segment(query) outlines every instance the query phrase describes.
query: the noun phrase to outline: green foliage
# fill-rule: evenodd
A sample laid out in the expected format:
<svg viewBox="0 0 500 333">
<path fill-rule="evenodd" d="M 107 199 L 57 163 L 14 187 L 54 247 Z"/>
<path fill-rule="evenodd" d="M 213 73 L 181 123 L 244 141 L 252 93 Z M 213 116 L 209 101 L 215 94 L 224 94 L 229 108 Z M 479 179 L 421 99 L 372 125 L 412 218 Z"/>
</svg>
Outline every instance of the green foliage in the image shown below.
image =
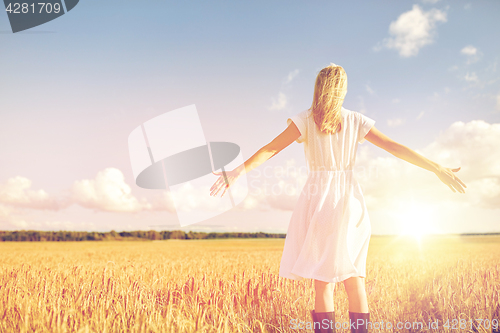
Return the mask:
<svg viewBox="0 0 500 333">
<path fill-rule="evenodd" d="M 93 241 L 152 240 L 185 239 L 189 240 L 212 239 L 245 238 L 285 238 L 287 234 L 276 234 L 259 232 L 255 233 L 231 232 L 215 233 L 197 232 L 189 231 L 187 233 L 181 230 L 167 231 L 158 231 L 154 230 L 144 231 L 129 231 L 117 232 L 113 230 L 109 232 L 95 232 L 73 231 L 44 231 L 23 230 L 19 231 L 0 231 L 0 242 L 10 241 L 25 242 L 50 241 Z"/>
</svg>

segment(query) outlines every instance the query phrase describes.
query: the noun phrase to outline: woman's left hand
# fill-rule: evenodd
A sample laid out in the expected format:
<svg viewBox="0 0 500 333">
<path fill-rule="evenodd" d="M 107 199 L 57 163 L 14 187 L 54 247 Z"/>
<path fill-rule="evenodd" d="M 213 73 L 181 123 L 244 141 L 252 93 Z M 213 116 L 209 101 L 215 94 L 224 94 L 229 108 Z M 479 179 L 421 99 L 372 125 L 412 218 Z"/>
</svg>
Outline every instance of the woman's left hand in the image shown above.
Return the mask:
<svg viewBox="0 0 500 333">
<path fill-rule="evenodd" d="M 229 171 L 225 171 L 225 178 L 223 172 L 211 172 L 215 175 L 216 175 L 220 176 L 216 182 L 214 183 L 210 189 L 211 193 L 209 194 L 212 196 L 217 196 L 218 192 L 219 193 L 223 188 L 224 190 L 221 196 L 222 197 L 226 192 L 229 187 L 234 184 L 237 179 L 241 176 L 240 172 L 239 172 L 235 169 L 236 170 Z"/>
</svg>

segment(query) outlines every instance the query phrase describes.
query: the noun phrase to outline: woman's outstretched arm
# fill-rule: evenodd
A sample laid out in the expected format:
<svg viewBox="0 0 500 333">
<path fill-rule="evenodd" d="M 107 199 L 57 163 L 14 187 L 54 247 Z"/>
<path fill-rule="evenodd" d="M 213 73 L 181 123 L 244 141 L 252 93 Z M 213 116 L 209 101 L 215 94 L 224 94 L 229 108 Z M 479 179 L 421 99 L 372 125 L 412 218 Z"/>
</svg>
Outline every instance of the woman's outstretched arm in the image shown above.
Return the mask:
<svg viewBox="0 0 500 333">
<path fill-rule="evenodd" d="M 277 154 L 292 143 L 299 138 L 301 134 L 295 123 L 291 122 L 289 126 L 285 130 L 269 143 L 261 148 L 252 156 L 239 166 L 232 171 L 218 172 L 212 172 L 216 175 L 220 175 L 217 181 L 210 187 L 211 196 L 216 196 L 223 188 L 224 190 L 221 196 L 222 197 L 230 186 L 242 175 L 247 173 L 257 167 Z"/>
<path fill-rule="evenodd" d="M 299 138 L 301 134 L 294 122 L 292 121 L 288 127 L 269 143 L 260 149 L 247 160 L 232 171 L 218 172 L 212 172 L 215 176 L 220 176 L 210 189 L 210 195 L 215 196 L 223 189 L 221 196 L 222 197 L 229 187 L 241 176 L 249 172 L 257 167 L 287 147 L 293 142 Z"/>
<path fill-rule="evenodd" d="M 408 162 L 425 169 L 434 172 L 442 182 L 446 184 L 454 192 L 466 193 L 465 192 L 466 185 L 453 173 L 459 171 L 461 167 L 453 169 L 443 167 L 437 163 L 430 160 L 419 154 L 413 150 L 391 139 L 382 133 L 374 126 L 373 126 L 370 131 L 366 134 L 365 139 L 377 146 L 387 151 L 393 155 Z"/>
</svg>

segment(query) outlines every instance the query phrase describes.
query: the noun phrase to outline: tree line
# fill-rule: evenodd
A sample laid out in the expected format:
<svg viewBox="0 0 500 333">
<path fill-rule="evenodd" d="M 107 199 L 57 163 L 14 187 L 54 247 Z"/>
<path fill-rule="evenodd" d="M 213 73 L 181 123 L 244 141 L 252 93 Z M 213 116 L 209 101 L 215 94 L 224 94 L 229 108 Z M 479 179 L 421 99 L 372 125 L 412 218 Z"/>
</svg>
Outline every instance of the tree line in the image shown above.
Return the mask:
<svg viewBox="0 0 500 333">
<path fill-rule="evenodd" d="M 144 231 L 129 231 L 117 232 L 113 230 L 109 232 L 95 232 L 73 231 L 42 231 L 23 230 L 19 231 L 0 231 L 0 242 L 11 241 L 29 242 L 46 241 L 94 241 L 153 240 L 186 239 L 186 240 L 197 239 L 216 239 L 239 238 L 285 238 L 287 234 L 278 234 L 259 232 L 255 233 L 237 232 L 192 232 L 194 231 L 185 232 L 181 230 L 167 231 L 158 231 L 154 230 Z"/>
</svg>

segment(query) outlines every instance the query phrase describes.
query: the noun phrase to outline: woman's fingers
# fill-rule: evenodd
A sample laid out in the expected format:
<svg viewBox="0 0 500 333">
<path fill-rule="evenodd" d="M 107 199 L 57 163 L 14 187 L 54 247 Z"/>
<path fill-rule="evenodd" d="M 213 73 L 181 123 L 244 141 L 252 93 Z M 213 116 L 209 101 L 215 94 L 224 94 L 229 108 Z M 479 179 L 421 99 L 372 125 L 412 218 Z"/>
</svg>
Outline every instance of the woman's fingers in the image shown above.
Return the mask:
<svg viewBox="0 0 500 333">
<path fill-rule="evenodd" d="M 220 184 L 224 182 L 222 179 L 222 177 L 218 178 L 216 182 L 213 184 L 211 189 L 213 189 L 219 186 L 220 186 Z"/>
<path fill-rule="evenodd" d="M 222 188 L 222 186 L 220 185 L 218 186 L 214 189 L 210 195 L 214 195 L 212 196 L 216 197 L 218 193 L 219 193 Z"/>
<path fill-rule="evenodd" d="M 465 193 L 465 191 L 462 185 L 455 179 L 453 186 L 461 193 Z"/>
<path fill-rule="evenodd" d="M 459 184 L 465 188 L 467 188 L 467 187 L 463 181 L 458 177 L 454 175 L 454 177 L 453 177 Z M 462 168 L 460 167 L 454 169 L 450 169 L 454 172 L 457 172 Z"/>
<path fill-rule="evenodd" d="M 216 187 L 221 185 L 222 184 L 226 184 L 226 181 L 225 181 L 223 176 L 220 176 L 214 184 L 210 189 L 211 190 Z"/>
<path fill-rule="evenodd" d="M 456 181 L 453 185 L 456 190 L 460 193 L 465 193 L 465 192 L 462 186 L 457 182 Z"/>
<path fill-rule="evenodd" d="M 460 193 L 465 193 L 465 192 L 464 185 L 463 187 L 461 181 L 458 180 L 460 179 L 455 179 L 454 186 Z"/>
<path fill-rule="evenodd" d="M 213 196 L 214 196 L 215 192 L 217 191 L 219 187 L 217 186 L 213 187 L 210 191 L 211 191 L 210 195 Z"/>
<path fill-rule="evenodd" d="M 452 185 L 461 193 L 465 193 L 464 187 L 466 187 L 464 183 L 456 176 L 453 173 L 450 177 L 452 181 Z"/>
<path fill-rule="evenodd" d="M 453 174 L 449 174 L 448 177 L 449 177 L 449 181 L 447 182 L 448 186 L 453 186 L 454 192 L 458 191 L 459 192 L 463 192 L 462 186 L 457 182 L 454 175 Z"/>
<path fill-rule="evenodd" d="M 218 190 L 217 195 L 220 191 L 224 190 L 223 191 L 221 195 L 221 197 L 224 195 L 227 190 L 228 186 L 222 186 L 219 188 L 219 192 Z"/>
<path fill-rule="evenodd" d="M 215 183 L 214 183 L 210 189 L 211 192 L 212 190 L 211 196 L 215 189 L 218 189 L 221 185 L 222 182 L 223 184 L 222 177 L 220 177 L 220 179 L 219 177 Z"/>
<path fill-rule="evenodd" d="M 218 193 L 223 189 L 224 189 L 224 191 L 221 196 L 222 197 L 226 191 L 229 186 L 228 185 L 224 180 L 222 176 L 217 180 L 217 181 L 210 189 L 211 193 L 209 194 L 212 196 L 217 196 Z M 229 178 L 228 181 L 229 183 Z"/>
<path fill-rule="evenodd" d="M 217 196 L 217 194 L 223 190 L 221 197 L 225 194 L 227 190 L 236 180 L 239 176 L 239 174 L 237 174 L 234 170 L 232 171 L 214 172 L 212 171 L 213 174 L 218 175 L 220 176 L 210 189 L 210 195 L 213 196 Z"/>
<path fill-rule="evenodd" d="M 228 188 L 227 185 L 224 189 L 224 191 L 221 195 L 222 198 L 226 192 Z"/>
<path fill-rule="evenodd" d="M 463 186 L 466 188 L 467 188 L 467 187 L 463 181 L 457 177 L 455 177 L 458 182 Z"/>
<path fill-rule="evenodd" d="M 212 186 L 210 189 L 211 192 L 214 188 L 218 187 L 218 186 L 220 182 L 220 177 Z"/>
<path fill-rule="evenodd" d="M 435 173 L 441 181 L 446 185 L 454 192 L 465 193 L 466 184 L 458 177 L 453 173 L 458 171 L 462 168 L 460 167 L 452 169 L 453 168 L 441 168 L 439 172 Z"/>
<path fill-rule="evenodd" d="M 217 195 L 221 190 L 223 187 L 224 186 L 219 186 L 212 192 L 213 194 L 213 196 L 217 196 Z"/>
<path fill-rule="evenodd" d="M 217 186 L 214 192 L 215 192 L 214 195 L 216 196 L 226 184 L 225 183 L 222 179 L 219 179 L 218 185 Z"/>
</svg>

